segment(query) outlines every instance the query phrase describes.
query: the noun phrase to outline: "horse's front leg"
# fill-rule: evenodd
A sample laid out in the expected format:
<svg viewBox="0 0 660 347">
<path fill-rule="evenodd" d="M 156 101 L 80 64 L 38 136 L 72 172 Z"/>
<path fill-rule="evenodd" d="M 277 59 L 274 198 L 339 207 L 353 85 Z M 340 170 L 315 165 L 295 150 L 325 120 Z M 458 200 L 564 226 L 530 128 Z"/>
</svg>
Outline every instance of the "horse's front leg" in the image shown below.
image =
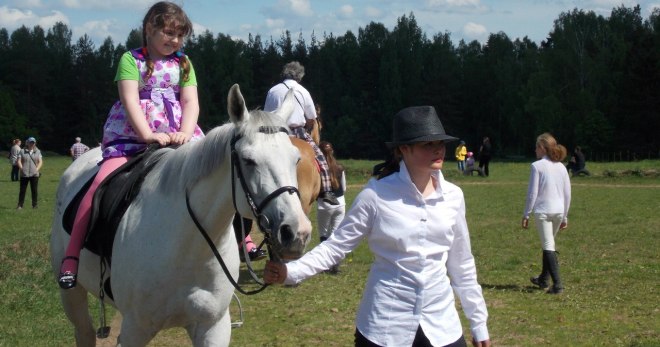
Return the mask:
<svg viewBox="0 0 660 347">
<path fill-rule="evenodd" d="M 60 290 L 61 299 L 65 313 L 74 326 L 75 334 L 76 346 L 81 347 L 92 347 L 96 345 L 96 336 L 92 322 L 92 318 L 89 314 L 87 292 L 81 285 L 74 288 L 66 290 Z"/>
<path fill-rule="evenodd" d="M 133 314 L 129 313 L 125 314 L 122 312 L 123 316 L 120 333 L 117 346 L 126 347 L 142 347 L 147 345 L 155 336 L 157 332 L 152 329 L 144 327 L 141 323 Z"/>
<path fill-rule="evenodd" d="M 221 318 L 217 321 L 200 322 L 186 328 L 190 337 L 193 342 L 193 346 L 198 347 L 225 347 L 229 346 L 231 334 L 231 320 L 228 308 Z"/>
</svg>

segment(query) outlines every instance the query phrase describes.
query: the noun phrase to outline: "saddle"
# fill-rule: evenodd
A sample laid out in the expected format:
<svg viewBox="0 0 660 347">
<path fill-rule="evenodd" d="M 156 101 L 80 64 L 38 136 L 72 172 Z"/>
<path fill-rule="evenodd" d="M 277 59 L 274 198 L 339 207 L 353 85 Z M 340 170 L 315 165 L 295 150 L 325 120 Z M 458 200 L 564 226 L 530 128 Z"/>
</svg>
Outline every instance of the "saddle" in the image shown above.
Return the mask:
<svg viewBox="0 0 660 347">
<path fill-rule="evenodd" d="M 99 255 L 106 264 L 110 267 L 112 256 L 112 248 L 117 228 L 125 212 L 139 192 L 144 179 L 168 150 L 159 150 L 158 144 L 151 144 L 144 151 L 133 157 L 105 178 L 101 183 L 94 194 L 90 219 L 84 247 L 93 253 Z M 83 197 L 93 182 L 93 176 L 81 189 L 65 210 L 63 218 L 63 226 L 65 231 L 70 234 L 72 230 L 76 213 Z"/>
</svg>

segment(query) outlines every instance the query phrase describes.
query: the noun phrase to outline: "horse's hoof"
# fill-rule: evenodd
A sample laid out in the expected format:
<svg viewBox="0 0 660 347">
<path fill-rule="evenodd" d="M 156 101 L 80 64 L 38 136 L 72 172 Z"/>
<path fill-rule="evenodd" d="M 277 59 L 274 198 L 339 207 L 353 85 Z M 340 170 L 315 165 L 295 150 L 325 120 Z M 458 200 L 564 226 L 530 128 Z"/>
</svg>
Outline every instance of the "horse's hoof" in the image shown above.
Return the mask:
<svg viewBox="0 0 660 347">
<path fill-rule="evenodd" d="M 66 272 L 59 275 L 58 283 L 61 289 L 70 289 L 75 287 L 77 283 L 77 275 L 74 273 L 70 272 Z"/>
</svg>

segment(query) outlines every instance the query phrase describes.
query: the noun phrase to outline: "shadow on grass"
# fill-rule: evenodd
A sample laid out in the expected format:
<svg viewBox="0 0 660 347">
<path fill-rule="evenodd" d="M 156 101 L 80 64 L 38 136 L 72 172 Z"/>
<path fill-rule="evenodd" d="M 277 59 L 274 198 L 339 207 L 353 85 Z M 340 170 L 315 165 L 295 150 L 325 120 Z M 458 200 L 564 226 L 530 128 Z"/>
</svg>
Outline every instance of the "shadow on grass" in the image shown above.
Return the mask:
<svg viewBox="0 0 660 347">
<path fill-rule="evenodd" d="M 482 288 L 486 289 L 504 291 L 516 291 L 521 292 L 534 293 L 542 290 L 538 287 L 530 285 L 523 286 L 512 284 L 493 284 L 481 283 Z"/>
</svg>

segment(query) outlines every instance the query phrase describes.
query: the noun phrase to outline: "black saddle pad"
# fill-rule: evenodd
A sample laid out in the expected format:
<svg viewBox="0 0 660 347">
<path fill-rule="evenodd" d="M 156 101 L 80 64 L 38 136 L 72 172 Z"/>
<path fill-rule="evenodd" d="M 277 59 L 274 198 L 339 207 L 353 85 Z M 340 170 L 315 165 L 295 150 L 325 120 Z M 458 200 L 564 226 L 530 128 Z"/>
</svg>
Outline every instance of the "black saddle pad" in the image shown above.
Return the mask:
<svg viewBox="0 0 660 347">
<path fill-rule="evenodd" d="M 158 149 L 158 145 L 150 145 L 146 150 L 132 158 L 126 163 L 117 169 L 102 181 L 94 195 L 90 220 L 84 246 L 88 250 L 104 258 L 107 264 L 111 264 L 112 248 L 117 228 L 125 212 L 139 192 L 143 180 L 167 151 Z M 71 234 L 76 212 L 84 195 L 93 181 L 93 177 L 83 187 L 66 209 L 63 220 L 63 226 L 67 233 Z"/>
</svg>

